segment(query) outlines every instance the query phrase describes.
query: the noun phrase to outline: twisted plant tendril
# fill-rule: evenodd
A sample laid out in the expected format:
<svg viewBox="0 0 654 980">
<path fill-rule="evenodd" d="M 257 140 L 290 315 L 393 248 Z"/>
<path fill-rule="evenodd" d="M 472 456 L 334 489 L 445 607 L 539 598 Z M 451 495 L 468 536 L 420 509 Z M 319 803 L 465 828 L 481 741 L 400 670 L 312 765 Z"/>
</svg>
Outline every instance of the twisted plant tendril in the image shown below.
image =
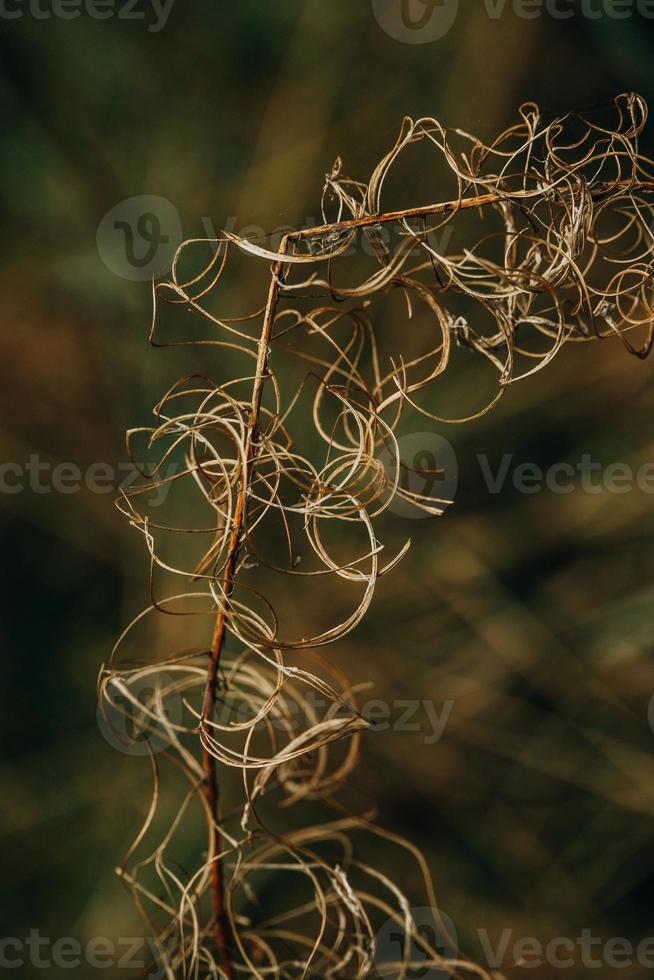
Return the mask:
<svg viewBox="0 0 654 980">
<path fill-rule="evenodd" d="M 351 633 L 368 611 L 378 579 L 393 570 L 410 545 L 388 555 L 373 524 L 397 500 L 435 516 L 448 502 L 406 486 L 398 441 L 399 424 L 408 409 L 437 422 L 465 422 L 485 414 L 512 384 L 544 368 L 564 344 L 617 336 L 631 353 L 644 358 L 652 347 L 652 162 L 638 152 L 648 110 L 641 97 L 619 96 L 613 129 L 570 115 L 544 124 L 534 103 L 522 106 L 519 121 L 489 145 L 433 119 L 404 120 L 397 140 L 365 184 L 344 178 L 339 159 L 325 179 L 321 226 L 287 234 L 277 245 L 226 233 L 215 240 L 181 244 L 169 277 L 153 284 L 154 312 L 150 342 L 159 346 L 207 345 L 205 363 L 226 365 L 232 376 L 221 383 L 194 373 L 175 383 L 154 408 L 154 424 L 127 433 L 131 458 L 153 457 L 142 484 L 124 492 L 118 505 L 145 539 L 151 561 L 151 603 L 122 634 L 100 677 L 100 696 L 166 747 L 151 754 L 154 790 L 147 816 L 119 871 L 151 927 L 166 977 L 348 978 L 405 977 L 412 966 L 439 966 L 455 975 L 490 976 L 480 965 L 439 954 L 416 929 L 409 900 L 387 872 L 366 858 L 372 839 L 393 867 L 401 854 L 414 862 L 423 905 L 438 906 L 424 858 L 411 844 L 373 825 L 373 812 L 352 810 L 349 783 L 367 722 L 354 690 L 320 651 Z M 385 190 L 406 150 L 415 143 L 426 143 L 453 186 L 448 201 L 401 211 L 386 210 Z M 494 391 L 466 415 L 449 418 L 439 410 L 439 382 L 457 349 L 480 353 L 498 377 Z M 266 307 L 241 317 L 218 315 L 213 307 L 220 282 L 235 255 L 273 263 Z M 278 616 L 274 603 L 306 586 L 341 597 L 339 582 L 347 586 L 351 604 L 338 623 L 308 629 L 305 614 Z M 378 320 L 393 292 L 403 300 L 408 351 L 383 354 Z M 211 332 L 203 339 L 161 340 L 162 303 L 181 306 Z M 153 651 L 152 613 L 184 631 L 185 647 L 177 653 Z M 147 506 L 152 493 L 165 486 L 181 503 L 169 524 Z M 375 940 L 381 925 L 391 918 L 403 939 L 387 959 Z M 416 349 L 412 331 L 428 322 L 427 349 Z M 206 853 L 199 853 L 200 819 L 206 825 Z M 210 646 L 200 636 L 213 623 Z"/>
</svg>

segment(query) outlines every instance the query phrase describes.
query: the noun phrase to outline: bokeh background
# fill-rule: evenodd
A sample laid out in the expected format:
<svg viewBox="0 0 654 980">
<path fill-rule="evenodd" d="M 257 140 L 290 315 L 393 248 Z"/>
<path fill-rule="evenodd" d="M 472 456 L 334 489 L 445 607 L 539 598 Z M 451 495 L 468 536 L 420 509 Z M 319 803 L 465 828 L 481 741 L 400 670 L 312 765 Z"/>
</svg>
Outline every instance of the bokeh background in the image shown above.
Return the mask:
<svg viewBox="0 0 654 980">
<path fill-rule="evenodd" d="M 99 251 L 95 235 L 105 214 L 133 195 L 158 195 L 173 204 L 187 238 L 225 227 L 244 233 L 317 219 L 324 175 L 339 153 L 349 175 L 365 179 L 394 139 L 403 115 L 431 115 L 489 139 L 514 118 L 519 102 L 535 99 L 549 114 L 576 108 L 605 112 L 618 92 L 634 90 L 654 99 L 654 23 L 641 17 L 523 18 L 510 5 L 493 18 L 482 3 L 463 3 L 446 36 L 426 43 L 406 43 L 383 30 L 369 0 L 239 0 L 239 4 L 176 0 L 161 30 L 144 3 L 145 20 L 39 17 L 25 4 L 17 18 L 0 17 L 0 196 L 2 231 L 2 461 L 120 465 L 126 427 L 147 423 L 152 404 L 181 371 L 174 352 L 149 349 L 150 284 L 125 277 L 120 255 Z M 413 551 L 395 575 L 383 581 L 365 625 L 334 655 L 355 681 L 372 680 L 374 696 L 454 702 L 441 740 L 425 745 L 425 732 L 387 732 L 367 739 L 356 788 L 378 803 L 381 823 L 423 847 L 434 873 L 442 906 L 455 923 L 465 952 L 480 957 L 478 931 L 540 937 L 593 935 L 638 940 L 652 933 L 654 767 L 648 709 L 654 683 L 651 659 L 654 576 L 652 497 L 636 488 L 627 493 L 519 494 L 509 480 L 500 494 L 488 493 L 476 456 L 484 452 L 496 470 L 504 454 L 542 466 L 582 459 L 639 466 L 653 459 L 651 366 L 609 342 L 569 350 L 529 383 L 514 387 L 491 415 L 470 426 L 437 430 L 455 446 L 460 469 L 457 499 L 442 519 L 412 522 Z M 113 872 L 144 813 L 148 763 L 113 750 L 96 725 L 95 678 L 119 630 L 147 601 L 147 559 L 141 539 L 113 507 L 112 494 L 43 492 L 27 485 L 20 493 L 1 492 L 4 577 L 3 604 L 2 762 L 3 936 L 92 937 L 139 936 L 143 927 Z M 468 366 L 443 389 L 456 402 L 476 385 L 475 369 Z M 411 194 L 421 203 L 433 199 L 433 180 L 419 166 L 411 176 Z M 92 976 L 93 968 L 40 970 L 28 964 L 15 976 Z M 247 278 L 234 284 L 234 308 L 251 308 Z M 407 521 L 387 529 L 390 545 L 407 537 Z M 650 971 L 634 965 L 621 976 L 646 977 Z M 552 976 L 552 967 L 507 975 Z"/>
</svg>

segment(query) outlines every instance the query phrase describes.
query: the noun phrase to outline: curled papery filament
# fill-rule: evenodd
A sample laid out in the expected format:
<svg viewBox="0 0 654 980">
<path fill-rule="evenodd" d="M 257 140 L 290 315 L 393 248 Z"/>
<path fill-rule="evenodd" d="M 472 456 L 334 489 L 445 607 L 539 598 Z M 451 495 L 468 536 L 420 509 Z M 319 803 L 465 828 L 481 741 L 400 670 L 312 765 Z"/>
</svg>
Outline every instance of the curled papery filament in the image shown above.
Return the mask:
<svg viewBox="0 0 654 980">
<path fill-rule="evenodd" d="M 354 689 L 333 665 L 326 649 L 354 632 L 368 610 L 379 578 L 395 569 L 409 544 L 389 553 L 378 537 L 378 519 L 399 503 L 432 517 L 449 503 L 438 495 L 439 454 L 425 466 L 403 456 L 407 415 L 424 428 L 481 417 L 515 383 L 544 368 L 566 343 L 615 337 L 641 358 L 652 345 L 653 164 L 638 149 L 648 110 L 638 95 L 618 97 L 610 127 L 572 115 L 547 122 L 533 103 L 522 107 L 519 120 L 490 144 L 431 119 L 404 120 L 397 140 L 366 182 L 346 179 L 339 159 L 325 179 L 322 226 L 289 234 L 277 248 L 227 232 L 217 240 L 180 245 L 170 276 L 154 284 L 155 313 L 150 337 L 155 346 L 201 344 L 207 374 L 183 378 L 157 403 L 152 423 L 128 433 L 128 447 L 143 472 L 143 482 L 124 491 L 118 505 L 144 536 L 151 563 L 151 603 L 124 632 L 101 676 L 100 689 L 115 719 L 149 748 L 155 785 L 150 810 L 120 871 L 156 937 L 166 977 L 351 978 L 416 975 L 409 971 L 438 965 L 459 975 L 490 976 L 479 966 L 440 955 L 413 921 L 411 905 L 437 907 L 425 861 L 412 845 L 374 826 L 369 809 L 350 814 L 346 800 L 363 733 L 370 727 Z M 389 181 L 414 143 L 426 144 L 451 183 L 442 200 L 395 212 L 385 200 Z M 446 411 L 441 383 L 457 348 L 482 358 L 493 379 L 492 388 L 465 413 Z M 248 261 L 271 281 L 267 306 L 236 317 L 217 313 L 224 278 L 235 261 Z M 325 611 L 324 598 L 346 585 L 351 600 L 335 623 L 310 626 L 312 603 L 301 604 L 298 626 L 275 610 L 281 582 L 290 595 L 312 589 L 315 610 Z M 201 340 L 161 337 L 158 316 L 162 302 L 179 306 L 208 328 Z M 219 848 L 191 844 L 198 816 L 214 829 L 219 818 L 205 796 L 207 758 L 224 795 Z M 393 293 L 400 297 L 402 347 L 388 351 L 382 323 Z M 406 897 L 386 868 L 404 866 L 410 856 L 421 897 Z M 215 865 L 220 866 L 228 951 L 217 948 Z M 383 843 L 377 868 L 358 858 L 357 841 L 365 836 Z M 393 956 L 384 961 L 378 935 L 388 921 L 401 938 Z M 215 705 L 206 712 L 207 667 L 212 657 L 217 669 Z M 172 653 L 156 622 L 190 638 Z M 186 260 L 208 245 L 210 259 L 184 276 Z M 178 802 L 171 806 L 164 774 L 173 771 Z M 166 506 L 151 507 L 152 498 L 165 492 Z M 212 372 L 223 364 L 229 375 L 217 381 Z M 323 816 L 304 826 L 303 811 Z"/>
</svg>

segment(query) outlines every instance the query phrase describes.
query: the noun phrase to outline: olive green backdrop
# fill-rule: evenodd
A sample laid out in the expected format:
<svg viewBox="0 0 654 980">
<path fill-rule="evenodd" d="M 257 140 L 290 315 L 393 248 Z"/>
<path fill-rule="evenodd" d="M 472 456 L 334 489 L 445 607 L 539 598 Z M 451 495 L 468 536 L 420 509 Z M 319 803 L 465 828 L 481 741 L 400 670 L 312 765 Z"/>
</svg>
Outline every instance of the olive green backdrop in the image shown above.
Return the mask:
<svg viewBox="0 0 654 980">
<path fill-rule="evenodd" d="M 634 90 L 654 99 L 654 22 L 638 17 L 522 18 L 510 8 L 494 19 L 479 1 L 463 0 L 451 30 L 435 42 L 409 44 L 388 35 L 377 22 L 370 0 L 176 1 L 164 26 L 114 17 L 39 18 L 25 6 L 21 18 L 0 17 L 0 206 L 2 213 L 0 400 L 3 461 L 90 464 L 123 460 L 123 429 L 147 421 L 151 405 L 181 369 L 174 352 L 149 349 L 150 285 L 112 272 L 97 249 L 96 232 L 104 214 L 129 197 L 155 194 L 173 203 L 188 238 L 222 227 L 271 229 L 317 218 L 324 174 L 339 153 L 349 174 L 364 179 L 394 139 L 403 115 L 429 114 L 490 140 L 529 98 L 555 113 L 572 107 L 604 110 L 619 91 Z M 637 489 L 627 493 L 520 494 L 509 480 L 500 494 L 488 493 L 476 457 L 485 452 L 496 470 L 504 454 L 545 468 L 558 461 L 643 464 L 653 458 L 651 364 L 630 358 L 617 343 L 566 351 L 531 383 L 515 387 L 489 418 L 444 434 L 455 446 L 461 472 L 456 502 L 440 521 L 410 522 L 414 549 L 394 577 L 383 582 L 367 622 L 337 655 L 355 680 L 374 680 L 374 696 L 454 701 L 442 739 L 425 745 L 424 732 L 386 732 L 366 739 L 358 786 L 365 799 L 377 801 L 383 825 L 410 836 L 428 855 L 442 901 L 468 954 L 480 956 L 478 933 L 577 937 L 585 927 L 600 936 L 638 940 L 652 931 L 654 766 L 648 708 L 654 685 L 651 660 L 654 584 L 652 496 Z M 111 494 L 45 492 L 28 484 L 20 493 L 1 492 L 3 549 L 2 815 L 2 935 L 24 940 L 34 928 L 49 939 L 139 936 L 143 928 L 113 872 L 143 814 L 147 798 L 148 762 L 115 752 L 97 729 L 95 710 L 96 674 L 120 629 L 147 600 L 147 559 L 141 541 L 113 507 Z M 14 969 L 20 977 L 127 975 L 84 965 L 81 969 Z M 435 193 L 427 172 L 418 168 L 410 192 L 418 202 Z M 476 378 L 468 369 L 445 388 L 455 403 Z M 391 544 L 407 537 L 406 521 L 388 529 Z M 233 305 L 250 307 L 244 282 Z M 645 978 L 649 971 L 634 967 L 620 975 Z"/>
</svg>

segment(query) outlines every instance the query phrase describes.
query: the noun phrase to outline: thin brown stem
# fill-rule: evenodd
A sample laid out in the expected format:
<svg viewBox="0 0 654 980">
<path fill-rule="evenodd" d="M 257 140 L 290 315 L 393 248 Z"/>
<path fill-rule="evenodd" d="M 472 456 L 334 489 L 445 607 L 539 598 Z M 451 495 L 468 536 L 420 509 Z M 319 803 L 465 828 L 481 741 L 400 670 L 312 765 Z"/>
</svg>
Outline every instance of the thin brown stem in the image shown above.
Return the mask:
<svg viewBox="0 0 654 980">
<path fill-rule="evenodd" d="M 267 374 L 268 351 L 283 279 L 284 261 L 280 258 L 274 265 L 258 348 L 257 361 L 251 401 L 245 450 L 245 462 L 234 512 L 222 582 L 222 597 L 213 632 L 204 707 L 204 720 L 211 720 L 215 711 L 221 655 L 225 640 L 229 613 L 229 601 L 233 591 L 240 546 L 247 515 L 247 495 L 253 463 L 257 454 L 256 438 L 263 392 Z M 234 978 L 232 962 L 234 947 L 230 919 L 225 904 L 224 881 L 221 859 L 222 841 L 216 759 L 206 744 L 203 750 L 203 769 L 205 776 L 205 795 L 210 815 L 209 852 L 212 856 L 211 871 L 211 889 L 215 939 L 220 955 L 222 967 L 229 980 Z M 295 232 L 284 237 L 278 253 L 284 257 L 290 243 L 298 240 L 423 216 L 451 214 L 457 211 L 487 206 L 503 200 L 526 201 L 539 195 L 537 191 L 518 191 L 511 193 L 492 193 L 410 209 L 362 216 Z M 654 182 L 617 181 L 598 184 L 591 188 L 592 197 L 599 198 L 615 190 L 629 190 L 654 193 Z"/>
<path fill-rule="evenodd" d="M 478 208 L 503 201 L 525 202 L 532 198 L 539 199 L 542 195 L 542 191 L 493 192 L 481 195 L 407 209 L 366 215 L 358 218 L 348 219 L 294 232 L 291 238 L 302 239 L 322 236 L 335 232 L 343 232 L 416 217 L 447 214 L 462 210 Z M 591 197 L 597 198 L 616 190 L 629 190 L 654 193 L 654 182 L 624 180 L 598 183 L 590 188 Z"/>
<path fill-rule="evenodd" d="M 257 453 L 256 438 L 263 392 L 267 374 L 268 350 L 277 307 L 283 271 L 283 261 L 278 261 L 274 267 L 258 347 L 257 361 L 251 401 L 245 450 L 245 464 L 241 477 L 236 506 L 234 511 L 222 584 L 222 599 L 217 615 L 213 633 L 203 714 L 206 721 L 214 715 L 221 655 L 225 640 L 230 598 L 232 594 L 240 544 L 247 514 L 247 496 L 252 465 Z M 234 976 L 232 964 L 233 942 L 230 920 L 225 907 L 224 881 L 221 862 L 222 836 L 220 828 L 219 793 L 215 757 L 206 745 L 203 750 L 203 769 L 205 776 L 205 796 L 210 813 L 209 852 L 213 858 L 211 865 L 211 889 L 215 939 L 219 950 L 222 966 L 229 980 Z M 284 254 L 288 244 L 288 237 L 280 244 L 280 253 Z"/>
</svg>

